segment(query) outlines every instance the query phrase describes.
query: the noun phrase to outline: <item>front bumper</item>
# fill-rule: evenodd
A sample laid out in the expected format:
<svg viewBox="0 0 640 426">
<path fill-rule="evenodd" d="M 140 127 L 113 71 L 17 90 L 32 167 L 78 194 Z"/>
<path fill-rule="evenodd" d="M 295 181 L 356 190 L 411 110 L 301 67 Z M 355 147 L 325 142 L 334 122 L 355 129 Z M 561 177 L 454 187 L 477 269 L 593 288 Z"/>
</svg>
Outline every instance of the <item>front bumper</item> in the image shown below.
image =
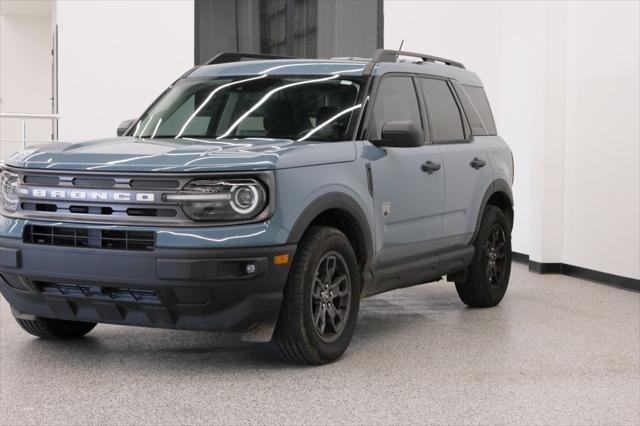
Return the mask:
<svg viewBox="0 0 640 426">
<path fill-rule="evenodd" d="M 291 260 L 295 253 L 296 245 L 248 248 L 218 249 L 174 249 L 158 248 L 148 252 L 34 245 L 11 238 L 0 238 L 0 291 L 10 304 L 15 315 L 25 317 L 36 316 L 70 320 L 178 329 L 241 332 L 250 340 L 269 340 L 278 316 L 290 264 L 274 265 L 274 255 L 288 254 Z M 247 265 L 254 265 L 255 272 L 247 274 Z"/>
</svg>

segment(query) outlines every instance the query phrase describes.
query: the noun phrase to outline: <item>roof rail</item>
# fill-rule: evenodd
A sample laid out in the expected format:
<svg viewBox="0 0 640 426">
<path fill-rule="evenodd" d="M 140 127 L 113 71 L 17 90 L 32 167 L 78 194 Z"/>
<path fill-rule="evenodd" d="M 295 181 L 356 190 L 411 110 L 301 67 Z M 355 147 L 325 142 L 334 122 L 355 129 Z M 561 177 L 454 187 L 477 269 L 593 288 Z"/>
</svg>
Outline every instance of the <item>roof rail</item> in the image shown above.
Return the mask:
<svg viewBox="0 0 640 426">
<path fill-rule="evenodd" d="M 296 59 L 295 57 L 275 55 L 264 54 L 254 53 L 230 52 L 223 52 L 213 57 L 204 63 L 203 65 L 219 64 L 222 63 L 238 62 L 244 59 Z"/>
<path fill-rule="evenodd" d="M 397 62 L 398 56 L 406 56 L 418 58 L 425 62 L 439 62 L 447 65 L 465 69 L 464 65 L 462 63 L 448 59 L 425 54 L 412 52 L 392 50 L 382 49 L 378 49 L 375 53 L 372 59 L 373 62 Z"/>
</svg>

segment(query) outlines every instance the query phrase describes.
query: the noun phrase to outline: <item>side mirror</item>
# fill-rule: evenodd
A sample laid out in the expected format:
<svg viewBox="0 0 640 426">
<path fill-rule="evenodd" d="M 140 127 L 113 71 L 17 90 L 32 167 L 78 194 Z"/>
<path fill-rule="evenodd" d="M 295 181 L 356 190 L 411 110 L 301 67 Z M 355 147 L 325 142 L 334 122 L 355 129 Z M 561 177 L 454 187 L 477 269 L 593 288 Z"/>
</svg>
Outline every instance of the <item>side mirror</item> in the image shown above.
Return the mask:
<svg viewBox="0 0 640 426">
<path fill-rule="evenodd" d="M 116 132 L 119 137 L 124 135 L 124 134 L 131 126 L 136 120 L 137 119 L 130 119 L 122 122 L 118 127 Z"/>
<path fill-rule="evenodd" d="M 371 141 L 371 142 L 378 147 L 394 147 L 405 148 L 418 147 L 424 145 L 424 132 L 411 121 L 391 121 L 384 124 L 382 131 L 382 139 Z"/>
</svg>

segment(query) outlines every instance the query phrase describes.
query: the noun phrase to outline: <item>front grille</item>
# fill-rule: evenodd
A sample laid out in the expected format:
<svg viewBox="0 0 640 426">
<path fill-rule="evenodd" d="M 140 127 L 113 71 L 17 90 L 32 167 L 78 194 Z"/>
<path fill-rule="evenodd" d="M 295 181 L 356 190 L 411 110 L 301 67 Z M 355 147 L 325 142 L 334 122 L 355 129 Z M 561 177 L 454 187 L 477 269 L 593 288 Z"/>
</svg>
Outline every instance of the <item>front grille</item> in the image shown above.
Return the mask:
<svg viewBox="0 0 640 426">
<path fill-rule="evenodd" d="M 92 229 L 69 227 L 53 226 L 27 225 L 24 230 L 23 239 L 24 243 L 54 246 L 76 247 L 121 250 L 146 251 L 151 251 L 155 249 L 155 232 L 149 231 L 131 231 L 109 230 Z"/>
<path fill-rule="evenodd" d="M 10 170 L 19 175 L 20 181 L 17 191 L 19 199 L 18 209 L 10 217 L 38 221 L 51 221 L 51 223 L 82 223 L 107 226 L 176 227 L 194 227 L 227 226 L 227 222 L 196 222 L 186 215 L 179 202 L 167 196 L 177 194 L 194 179 L 205 179 L 262 175 L 266 183 L 273 183 L 272 172 L 239 172 L 231 174 L 225 173 L 187 173 L 180 175 L 169 173 L 116 173 L 28 170 Z M 80 243 L 85 244 L 86 238 L 81 235 Z M 100 236 L 93 236 L 94 240 L 101 240 Z M 71 245 L 65 237 L 62 241 Z"/>
<path fill-rule="evenodd" d="M 113 207 L 104 207 L 92 205 L 74 205 L 61 203 L 60 206 L 50 203 L 43 203 L 23 202 L 20 206 L 22 211 L 33 212 L 50 212 L 54 213 L 58 212 L 62 214 L 67 213 L 82 215 L 97 215 L 108 216 L 120 214 L 125 214 L 129 217 L 135 216 L 170 218 L 178 217 L 177 209 L 173 208 L 148 208 L 124 207 L 120 208 L 116 205 Z"/>
<path fill-rule="evenodd" d="M 77 187 L 86 188 L 113 188 L 116 184 L 115 179 L 111 178 L 74 178 L 71 182 L 73 186 Z"/>
<path fill-rule="evenodd" d="M 134 179 L 129 182 L 129 186 L 133 189 L 177 189 L 180 185 L 180 181 L 176 180 L 164 179 L 158 179 L 154 180 L 146 179 Z"/>
<path fill-rule="evenodd" d="M 85 177 L 64 177 L 45 175 L 27 172 L 24 176 L 23 180 L 27 185 L 62 186 L 70 186 L 82 188 L 111 188 L 154 189 L 167 190 L 179 188 L 181 184 L 180 180 L 176 179 L 162 178 L 123 178 L 119 179 L 93 176 Z"/>
<path fill-rule="evenodd" d="M 110 224 L 139 224 L 143 226 L 164 225 L 189 225 L 193 223 L 184 213 L 177 202 L 168 202 L 164 200 L 164 194 L 175 194 L 194 177 L 186 176 L 174 177 L 166 175 L 126 175 L 117 174 L 111 175 L 69 172 L 57 173 L 27 170 L 19 173 L 22 181 L 18 214 L 24 218 L 50 220 L 62 220 Z"/>
</svg>

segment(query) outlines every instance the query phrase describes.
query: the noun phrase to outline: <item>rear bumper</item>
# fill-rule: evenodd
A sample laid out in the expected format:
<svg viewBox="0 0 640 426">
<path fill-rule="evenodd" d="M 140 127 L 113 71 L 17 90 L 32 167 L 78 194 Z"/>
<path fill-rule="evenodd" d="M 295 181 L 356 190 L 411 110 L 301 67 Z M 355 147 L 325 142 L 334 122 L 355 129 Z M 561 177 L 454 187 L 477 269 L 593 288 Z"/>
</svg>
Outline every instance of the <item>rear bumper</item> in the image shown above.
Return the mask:
<svg viewBox="0 0 640 426">
<path fill-rule="evenodd" d="M 293 259 L 296 245 L 234 249 L 158 249 L 148 252 L 43 246 L 25 243 L 15 239 L 0 238 L 0 290 L 17 316 L 37 316 L 81 321 L 179 329 L 242 332 L 253 340 L 268 340 L 279 312 L 290 264 L 274 265 L 274 255 L 287 254 Z M 255 265 L 255 272 L 247 273 L 246 265 Z"/>
</svg>

